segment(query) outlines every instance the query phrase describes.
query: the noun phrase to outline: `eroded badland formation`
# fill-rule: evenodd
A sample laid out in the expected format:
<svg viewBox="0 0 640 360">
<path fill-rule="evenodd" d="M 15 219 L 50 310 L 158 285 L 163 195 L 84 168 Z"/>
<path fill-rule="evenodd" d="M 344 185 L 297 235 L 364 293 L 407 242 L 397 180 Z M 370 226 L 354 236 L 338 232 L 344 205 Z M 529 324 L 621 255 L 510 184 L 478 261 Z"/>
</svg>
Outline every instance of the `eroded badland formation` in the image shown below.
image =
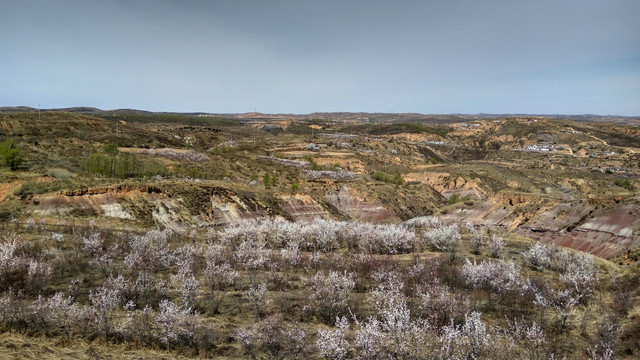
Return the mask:
<svg viewBox="0 0 640 360">
<path fill-rule="evenodd" d="M 121 351 L 122 344 L 135 344 L 143 356 L 171 356 L 375 358 L 457 358 L 483 357 L 499 351 L 473 336 L 478 327 L 487 326 L 496 346 L 503 346 L 526 358 L 606 356 L 605 323 L 617 326 L 610 352 L 622 357 L 638 357 L 637 261 L 640 247 L 640 120 L 635 118 L 536 116 L 431 116 L 411 114 L 325 113 L 305 115 L 226 114 L 160 114 L 129 110 L 110 111 L 82 108 L 41 112 L 17 108 L 0 110 L 0 142 L 19 159 L 0 168 L 0 219 L 5 259 L 12 240 L 11 256 L 0 267 L 26 260 L 23 276 L 4 269 L 1 349 L 10 350 L 6 342 L 30 342 L 32 334 L 62 339 L 82 357 L 94 343 L 104 351 Z M 96 307 L 98 293 L 118 288 L 116 305 L 96 315 L 98 329 L 74 330 L 27 318 L 13 320 L 7 304 L 29 304 L 39 296 L 68 295 L 80 306 Z M 493 264 L 516 264 L 522 271 L 497 285 L 473 283 L 469 276 L 484 261 Z M 155 238 L 172 257 L 151 266 L 132 260 L 134 248 L 155 249 L 146 239 L 154 228 L 163 233 Z M 596 256 L 593 270 L 584 270 L 601 285 L 564 279 L 583 258 L 575 258 L 582 252 Z M 125 331 L 127 317 L 143 316 L 148 305 L 150 328 Z M 504 331 L 522 316 L 522 338 L 512 339 Z M 151 279 L 148 290 L 132 290 L 143 274 Z M 280 343 L 271 346 L 258 336 L 271 330 Z M 200 339 L 193 332 L 200 325 L 217 335 Z M 536 241 L 547 245 L 548 255 L 532 254 Z M 40 270 L 48 282 L 35 285 L 30 277 Z M 460 343 L 446 351 L 445 331 Z M 184 326 L 168 336 L 167 323 L 182 322 Z M 613 309 L 592 316 L 594 303 Z M 618 276 L 627 288 L 620 296 L 614 283 Z M 539 312 L 548 307 L 557 311 L 545 319 Z M 333 280 L 334 289 L 325 294 L 319 289 Z M 453 250 L 442 241 L 451 238 L 459 242 Z M 404 309 L 412 314 L 389 315 L 386 311 Z M 499 268 L 489 278 L 501 278 L 507 270 Z M 318 299 L 342 294 L 328 305 Z M 535 323 L 546 335 L 541 339 L 531 327 Z M 422 343 L 412 343 L 418 327 Z M 546 256 L 548 264 L 538 263 L 535 256 Z M 365 237 L 366 231 L 391 234 Z M 114 286 L 117 276 L 128 290 Z M 614 307 L 626 296 L 624 310 Z M 223 280 L 206 279 L 213 271 Z M 82 288 L 71 294 L 73 280 Z M 297 341 L 291 331 L 307 334 Z M 374 345 L 362 343 L 366 332 Z M 16 237 L 33 245 L 16 245 Z M 264 251 L 267 260 L 253 259 Z M 242 255 L 251 240 L 251 253 Z M 362 233 L 347 235 L 349 227 Z M 194 288 L 184 288 L 193 277 Z"/>
</svg>

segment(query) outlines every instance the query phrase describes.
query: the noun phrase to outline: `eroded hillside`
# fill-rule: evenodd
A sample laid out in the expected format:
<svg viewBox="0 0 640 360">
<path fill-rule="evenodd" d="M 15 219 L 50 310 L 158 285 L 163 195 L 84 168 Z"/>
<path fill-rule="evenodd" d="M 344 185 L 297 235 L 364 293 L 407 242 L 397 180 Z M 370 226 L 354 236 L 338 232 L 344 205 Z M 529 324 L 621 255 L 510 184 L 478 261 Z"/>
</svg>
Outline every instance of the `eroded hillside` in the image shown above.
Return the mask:
<svg viewBox="0 0 640 360">
<path fill-rule="evenodd" d="M 291 220 L 329 219 L 395 223 L 422 215 L 438 215 L 442 220 L 501 228 L 542 242 L 559 244 L 609 258 L 640 246 L 638 166 L 640 159 L 640 128 L 534 117 L 522 118 L 457 119 L 447 125 L 425 122 L 408 123 L 384 119 L 373 125 L 365 115 L 347 120 L 323 114 L 316 119 L 284 116 L 270 117 L 247 114 L 243 117 L 157 115 L 121 112 L 113 113 L 94 112 L 88 113 L 44 112 L 40 120 L 35 112 L 0 114 L 0 138 L 14 140 L 25 156 L 18 171 L 1 170 L 0 215 L 5 222 L 12 220 L 25 223 L 29 219 L 50 225 L 89 222 L 125 228 L 171 227 L 175 229 L 227 225 L 243 219 L 278 216 Z M 104 153 L 106 144 L 115 144 L 117 151 L 111 155 Z M 110 169 L 101 169 L 98 160 L 109 163 Z"/>
</svg>

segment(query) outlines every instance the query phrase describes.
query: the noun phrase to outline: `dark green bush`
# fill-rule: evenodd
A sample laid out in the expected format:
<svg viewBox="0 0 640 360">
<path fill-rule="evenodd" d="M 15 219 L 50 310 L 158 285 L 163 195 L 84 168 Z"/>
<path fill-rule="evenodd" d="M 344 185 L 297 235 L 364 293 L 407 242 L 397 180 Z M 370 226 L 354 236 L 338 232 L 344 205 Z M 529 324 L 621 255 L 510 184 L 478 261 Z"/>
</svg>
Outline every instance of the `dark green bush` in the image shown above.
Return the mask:
<svg viewBox="0 0 640 360">
<path fill-rule="evenodd" d="M 375 171 L 372 177 L 376 180 L 394 184 L 399 185 L 400 185 L 404 184 L 404 180 L 401 174 L 400 173 L 396 173 L 393 175 L 380 171 Z"/>
<path fill-rule="evenodd" d="M 1 143 L 0 144 L 0 157 L 4 165 L 8 166 L 13 171 L 17 170 L 21 164 L 24 157 L 22 153 L 19 149 L 16 142 L 12 139 L 8 139 Z"/>
<path fill-rule="evenodd" d="M 448 202 L 449 205 L 457 203 L 462 202 L 468 205 L 471 203 L 471 199 L 469 195 L 462 196 L 461 197 L 459 193 L 454 193 L 449 197 Z"/>
<path fill-rule="evenodd" d="M 615 179 L 614 182 L 615 185 L 623 188 L 627 190 L 632 191 L 634 188 L 633 184 L 630 179 Z"/>
</svg>

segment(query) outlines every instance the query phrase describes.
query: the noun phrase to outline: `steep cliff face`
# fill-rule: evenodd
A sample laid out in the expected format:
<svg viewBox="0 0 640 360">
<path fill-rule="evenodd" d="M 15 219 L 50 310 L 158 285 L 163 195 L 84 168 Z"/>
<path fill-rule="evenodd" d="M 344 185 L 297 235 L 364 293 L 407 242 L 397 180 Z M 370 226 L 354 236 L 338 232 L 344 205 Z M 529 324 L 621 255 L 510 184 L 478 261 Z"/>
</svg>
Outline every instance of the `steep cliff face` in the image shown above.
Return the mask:
<svg viewBox="0 0 640 360">
<path fill-rule="evenodd" d="M 473 181 L 438 175 L 443 195 L 429 185 L 417 183 L 400 186 L 381 183 L 318 183 L 309 185 L 307 193 L 290 194 L 217 183 L 168 184 L 152 186 L 144 185 L 120 185 L 111 187 L 87 188 L 34 196 L 30 201 L 32 216 L 54 224 L 62 218 L 70 218 L 82 222 L 97 216 L 105 221 L 145 227 L 163 226 L 177 229 L 195 226 L 223 226 L 244 219 L 278 216 L 293 220 L 310 220 L 316 218 L 363 221 L 376 223 L 399 222 L 413 217 L 438 213 L 442 208 L 447 209 L 438 217 L 447 221 L 497 227 L 546 243 L 552 243 L 588 252 L 603 257 L 613 257 L 640 245 L 640 201 L 570 200 L 549 196 L 543 192 L 536 194 L 504 191 L 470 204 L 445 208 L 447 190 L 459 191 L 467 188 Z"/>
<path fill-rule="evenodd" d="M 331 219 L 345 219 L 347 216 L 327 202 L 320 201 L 307 194 L 286 194 L 280 196 L 283 203 L 282 210 L 290 216 L 294 220 L 312 220 L 316 218 Z"/>
<path fill-rule="evenodd" d="M 305 194 L 294 194 L 292 195 L 282 195 L 281 198 L 283 203 L 282 210 L 291 216 L 295 220 L 311 220 L 315 218 L 320 218 L 329 219 L 333 217 L 324 207 L 309 195 Z"/>
<path fill-rule="evenodd" d="M 326 201 L 345 214 L 350 218 L 355 220 L 371 222 L 384 222 L 399 221 L 400 219 L 396 214 L 384 206 L 379 199 L 368 199 L 355 195 L 347 185 L 341 187 L 336 191 L 329 192 L 325 196 Z"/>
<path fill-rule="evenodd" d="M 234 193 L 230 192 L 223 196 L 215 194 L 211 194 L 211 206 L 205 218 L 207 224 L 218 225 L 227 225 L 236 222 L 241 219 L 250 218 L 260 218 L 269 216 L 268 211 L 264 206 L 250 206 L 256 204 L 249 204 Z M 192 215 L 201 215 L 192 213 Z"/>
<path fill-rule="evenodd" d="M 262 189 L 226 187 L 221 183 L 211 184 L 194 183 L 190 184 L 167 184 L 163 186 L 121 186 L 70 190 L 52 194 L 37 195 L 32 200 L 31 214 L 35 217 L 47 218 L 54 223 L 56 218 L 71 217 L 86 221 L 95 216 L 146 227 L 159 226 L 175 228 L 193 226 L 223 226 L 244 219 L 278 216 L 293 220 L 309 220 L 317 218 L 374 222 L 399 222 L 407 218 L 430 214 L 445 202 L 434 189 L 381 185 L 380 189 L 364 191 L 342 183 L 328 183 L 312 184 L 310 193 L 292 194 L 269 192 Z"/>
<path fill-rule="evenodd" d="M 631 248 L 640 246 L 640 220 L 638 204 L 634 203 L 621 204 L 606 208 L 597 208 L 585 201 L 565 204 L 560 204 L 541 214 L 525 225 L 520 227 L 517 232 L 523 235 L 543 242 L 556 244 L 591 253 L 598 256 L 607 258 L 616 256 Z"/>
<path fill-rule="evenodd" d="M 606 258 L 617 256 L 629 249 L 640 245 L 640 206 L 636 200 L 621 204 L 614 204 L 607 207 L 598 207 L 586 201 L 556 202 L 534 197 L 526 199 L 520 196 L 513 197 L 502 195 L 489 200 L 476 203 L 468 207 L 456 209 L 441 216 L 443 220 L 458 222 L 468 221 L 478 225 L 496 227 L 511 230 L 521 235 L 546 243 L 551 243 L 572 248 Z"/>
</svg>

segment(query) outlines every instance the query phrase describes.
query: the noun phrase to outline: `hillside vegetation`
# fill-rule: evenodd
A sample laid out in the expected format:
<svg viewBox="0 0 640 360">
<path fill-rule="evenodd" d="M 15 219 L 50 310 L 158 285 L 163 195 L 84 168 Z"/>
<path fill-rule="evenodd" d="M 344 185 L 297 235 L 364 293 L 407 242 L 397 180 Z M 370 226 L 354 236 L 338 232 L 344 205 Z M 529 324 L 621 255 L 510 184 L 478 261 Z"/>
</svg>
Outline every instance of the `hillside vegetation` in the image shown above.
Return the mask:
<svg viewBox="0 0 640 360">
<path fill-rule="evenodd" d="M 640 352 L 640 308 L 638 298 L 640 232 L 640 127 L 540 117 L 424 118 L 414 114 L 315 114 L 304 116 L 161 114 L 124 110 L 109 112 L 80 107 L 70 112 L 0 112 L 0 330 L 0 352 L 16 357 L 89 358 L 274 358 L 376 359 L 563 358 L 636 358 Z"/>
</svg>

